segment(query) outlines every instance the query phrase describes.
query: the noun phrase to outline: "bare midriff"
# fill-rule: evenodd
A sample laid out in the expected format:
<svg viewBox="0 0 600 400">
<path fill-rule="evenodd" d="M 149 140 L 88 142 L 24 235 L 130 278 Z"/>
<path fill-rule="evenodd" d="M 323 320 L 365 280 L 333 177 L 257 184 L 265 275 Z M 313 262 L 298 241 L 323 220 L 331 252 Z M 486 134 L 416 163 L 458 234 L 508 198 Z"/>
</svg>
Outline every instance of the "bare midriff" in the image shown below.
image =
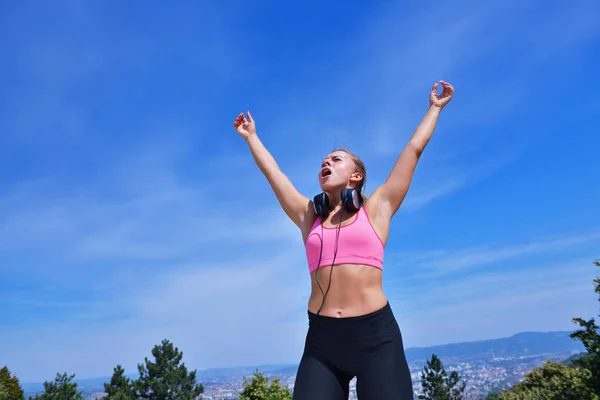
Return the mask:
<svg viewBox="0 0 600 400">
<path fill-rule="evenodd" d="M 382 270 L 371 266 L 350 264 L 343 264 L 332 266 L 323 266 L 311 274 L 311 294 L 308 305 L 309 311 L 316 314 L 321 306 L 323 299 L 323 293 L 327 293 L 325 302 L 318 315 L 341 318 L 364 315 L 379 310 L 387 304 L 387 300 L 382 288 Z M 331 272 L 331 284 L 328 292 L 327 292 Z M 318 285 L 315 279 L 315 273 L 318 280 Z"/>
</svg>

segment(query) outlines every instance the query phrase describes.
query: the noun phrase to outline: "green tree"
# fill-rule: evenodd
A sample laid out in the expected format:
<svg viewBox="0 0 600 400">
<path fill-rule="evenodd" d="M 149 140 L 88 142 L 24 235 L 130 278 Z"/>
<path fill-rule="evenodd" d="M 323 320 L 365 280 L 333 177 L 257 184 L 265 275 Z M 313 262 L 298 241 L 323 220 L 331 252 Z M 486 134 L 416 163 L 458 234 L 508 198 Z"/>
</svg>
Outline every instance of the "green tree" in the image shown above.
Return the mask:
<svg viewBox="0 0 600 400">
<path fill-rule="evenodd" d="M 588 370 L 590 373 L 587 383 L 594 391 L 600 397 L 600 331 L 598 326 L 593 318 L 587 321 L 581 318 L 573 318 L 573 322 L 578 324 L 582 329 L 577 330 L 571 334 L 571 338 L 581 341 L 586 349 L 586 353 L 582 357 L 572 360 L 572 365 Z M 597 277 L 593 280 L 595 291 L 599 296 L 600 302 L 600 277 Z M 594 261 L 594 264 L 600 268 L 600 261 Z"/>
<path fill-rule="evenodd" d="M 133 382 L 133 386 L 136 390 L 137 397 L 150 400 L 190 400 L 195 399 L 205 391 L 203 385 L 196 383 L 196 372 L 195 370 L 188 373 L 185 363 L 180 363 L 184 355 L 171 342 L 165 339 L 158 345 L 154 346 L 152 351 L 155 361 L 153 362 L 146 357 L 145 364 L 138 364 L 139 378 Z"/>
<path fill-rule="evenodd" d="M 500 393 L 498 392 L 492 392 L 494 393 L 489 393 L 485 398 L 485 400 L 501 400 Z"/>
<path fill-rule="evenodd" d="M 70 375 L 57 373 L 54 381 L 52 382 L 44 381 L 44 392 L 41 396 L 36 395 L 33 399 L 44 400 L 84 400 L 83 395 L 79 392 L 77 383 L 72 381 L 75 376 L 75 374 Z"/>
<path fill-rule="evenodd" d="M 525 379 L 506 391 L 499 393 L 497 399 L 502 400 L 536 400 L 540 399 L 549 400 L 598 400 L 598 397 L 590 387 L 586 384 L 591 374 L 588 370 L 568 366 L 564 364 L 548 361 L 542 367 L 533 369 L 525 375 Z"/>
<path fill-rule="evenodd" d="M 104 389 L 107 394 L 104 398 L 104 400 L 137 400 L 135 389 L 131 380 L 124 375 L 124 369 L 118 364 L 114 369 L 110 383 L 104 383 Z"/>
<path fill-rule="evenodd" d="M 427 364 L 424 370 L 421 374 L 421 385 L 423 389 L 423 393 L 418 396 L 419 399 L 430 400 L 462 400 L 466 386 L 466 382 L 461 382 L 458 372 L 453 371 L 448 375 L 440 359 L 433 353 L 431 359 L 427 360 Z"/>
<path fill-rule="evenodd" d="M 16 376 L 12 376 L 7 366 L 4 366 L 0 371 L 0 399 L 5 400 L 24 400 L 24 393 L 17 377 Z"/>
<path fill-rule="evenodd" d="M 243 384 L 243 389 L 239 396 L 239 400 L 292 400 L 292 392 L 289 388 L 282 385 L 278 377 L 275 377 L 270 384 L 268 378 L 257 370 L 253 374 L 252 378 L 249 382 L 245 377 Z"/>
</svg>

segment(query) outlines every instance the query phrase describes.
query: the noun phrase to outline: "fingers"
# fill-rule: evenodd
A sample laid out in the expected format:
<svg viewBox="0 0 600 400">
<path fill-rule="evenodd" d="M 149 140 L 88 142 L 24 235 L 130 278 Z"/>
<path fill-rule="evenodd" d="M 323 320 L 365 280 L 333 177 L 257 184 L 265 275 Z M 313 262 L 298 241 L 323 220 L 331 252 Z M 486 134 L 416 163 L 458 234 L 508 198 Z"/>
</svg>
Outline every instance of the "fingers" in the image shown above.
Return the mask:
<svg viewBox="0 0 600 400">
<path fill-rule="evenodd" d="M 449 83 L 446 82 L 442 80 L 440 80 L 440 82 L 443 86 L 444 88 L 443 92 L 446 94 L 453 94 L 454 90 L 453 86 Z"/>
<path fill-rule="evenodd" d="M 235 123 L 239 124 L 244 123 L 248 123 L 248 121 L 244 115 L 245 114 L 241 113 L 236 117 L 235 122 Z"/>
<path fill-rule="evenodd" d="M 432 88 L 431 93 L 432 95 L 436 95 L 438 87 L 438 82 L 435 82 Z"/>
<path fill-rule="evenodd" d="M 236 118 L 234 121 L 234 126 L 237 125 L 244 123 L 254 122 L 254 121 L 250 113 L 250 111 L 247 111 L 248 118 L 247 120 L 244 114 L 245 113 L 240 113 Z"/>
<path fill-rule="evenodd" d="M 233 126 L 236 128 L 241 125 L 244 121 L 245 119 L 243 113 L 240 113 L 236 118 L 234 121 Z"/>
</svg>

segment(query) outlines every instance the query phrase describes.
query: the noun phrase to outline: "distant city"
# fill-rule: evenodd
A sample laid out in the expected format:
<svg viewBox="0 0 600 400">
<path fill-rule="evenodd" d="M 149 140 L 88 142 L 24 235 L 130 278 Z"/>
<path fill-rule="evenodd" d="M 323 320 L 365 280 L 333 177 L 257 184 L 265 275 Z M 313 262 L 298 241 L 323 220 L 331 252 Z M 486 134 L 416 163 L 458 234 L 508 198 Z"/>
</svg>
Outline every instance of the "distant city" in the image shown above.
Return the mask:
<svg viewBox="0 0 600 400">
<path fill-rule="evenodd" d="M 423 348 L 408 348 L 406 351 L 413 382 L 414 395 L 421 393 L 420 375 L 426 365 L 426 361 L 434 353 L 440 358 L 447 371 L 456 370 L 467 384 L 465 400 L 478 400 L 484 398 L 490 392 L 510 386 L 522 380 L 525 374 L 535 367 L 541 366 L 546 360 L 561 362 L 584 350 L 582 345 L 569 337 L 569 332 L 529 332 L 518 334 L 507 338 L 459 343 Z M 283 384 L 293 389 L 297 365 L 286 364 L 237 368 L 197 370 L 198 381 L 206 388 L 201 398 L 205 400 L 238 400 L 238 393 L 242 390 L 244 377 L 250 379 L 253 372 L 257 370 L 270 378 L 278 377 Z M 110 382 L 110 377 L 88 380 L 77 380 L 80 390 L 86 399 L 101 399 L 104 395 L 102 382 Z M 42 383 L 22 383 L 27 396 L 42 392 Z M 349 399 L 357 399 L 355 384 L 357 380 L 352 380 Z"/>
</svg>

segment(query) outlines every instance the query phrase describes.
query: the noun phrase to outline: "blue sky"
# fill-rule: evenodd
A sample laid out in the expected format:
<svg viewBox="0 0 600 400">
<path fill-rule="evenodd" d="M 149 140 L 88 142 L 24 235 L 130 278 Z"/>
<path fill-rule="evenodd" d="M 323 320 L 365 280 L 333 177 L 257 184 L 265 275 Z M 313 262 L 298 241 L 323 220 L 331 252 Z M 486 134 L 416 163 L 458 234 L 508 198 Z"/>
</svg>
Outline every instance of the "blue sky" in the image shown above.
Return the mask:
<svg viewBox="0 0 600 400">
<path fill-rule="evenodd" d="M 600 3 L 591 0 L 568 2 L 518 1 L 438 3 L 434 6 L 386 2 L 345 2 L 343 6 L 312 3 L 248 2 L 146 2 L 124 8 L 116 2 L 3 2 L 0 14 L 1 85 L 0 118 L 0 359 L 24 381 L 43 381 L 64 370 L 81 378 L 108 375 L 119 362 L 129 373 L 165 337 L 182 349 L 187 366 L 201 368 L 299 361 L 307 327 L 306 308 L 310 285 L 300 234 L 284 214 L 232 124 L 237 114 L 250 108 L 262 140 L 300 191 L 311 198 L 319 189 L 316 176 L 322 158 L 334 147 L 347 147 L 359 154 L 368 167 L 367 195 L 382 182 L 428 106 L 428 92 L 436 79 L 450 81 L 457 90 L 420 162 L 405 203 L 394 219 L 384 265 L 385 288 L 409 347 L 499 337 L 526 330 L 570 330 L 572 316 L 593 317 L 599 312 L 591 281 L 599 272 L 592 261 L 600 256 L 600 168 L 598 164 L 600 101 L 596 86 L 600 49 Z"/>
</svg>

